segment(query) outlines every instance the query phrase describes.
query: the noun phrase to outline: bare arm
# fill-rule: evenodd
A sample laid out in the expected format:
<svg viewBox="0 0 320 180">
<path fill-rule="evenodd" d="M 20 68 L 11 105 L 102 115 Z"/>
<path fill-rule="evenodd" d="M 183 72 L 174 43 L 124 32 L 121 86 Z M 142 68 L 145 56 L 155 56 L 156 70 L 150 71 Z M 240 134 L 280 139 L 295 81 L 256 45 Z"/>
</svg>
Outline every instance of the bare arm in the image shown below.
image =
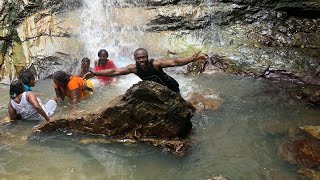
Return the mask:
<svg viewBox="0 0 320 180">
<path fill-rule="evenodd" d="M 111 77 L 115 76 L 126 75 L 132 73 L 136 73 L 136 68 L 135 64 L 131 64 L 125 67 L 119 68 L 117 68 L 110 69 L 99 71 L 86 73 L 83 78 L 85 79 L 89 79 L 95 76 L 100 76 Z"/>
<path fill-rule="evenodd" d="M 57 96 L 57 101 L 60 102 L 64 101 L 64 99 L 65 95 L 63 94 L 59 88 L 60 87 L 56 88 L 55 87 L 56 98 Z"/>
<path fill-rule="evenodd" d="M 182 66 L 187 64 L 191 62 L 200 62 L 204 61 L 209 57 L 206 55 L 197 55 L 195 56 L 186 58 L 182 58 L 166 59 L 159 59 L 154 61 L 155 68 L 156 67 L 164 68 L 167 67 Z"/>
<path fill-rule="evenodd" d="M 12 107 L 11 102 L 11 101 L 9 101 L 8 108 L 8 110 L 9 116 L 11 120 L 15 120 L 19 119 L 19 115 L 17 114 L 15 109 Z"/>
<path fill-rule="evenodd" d="M 80 100 L 79 93 L 80 89 L 78 88 L 73 90 L 72 89 L 71 94 L 72 104 L 74 108 L 76 108 L 78 103 Z"/>
<path fill-rule="evenodd" d="M 35 108 L 37 112 L 45 118 L 45 120 L 50 121 L 50 119 L 39 103 L 37 99 L 35 94 L 32 92 L 27 92 L 26 97 L 27 101 L 31 103 L 34 108 Z"/>
</svg>

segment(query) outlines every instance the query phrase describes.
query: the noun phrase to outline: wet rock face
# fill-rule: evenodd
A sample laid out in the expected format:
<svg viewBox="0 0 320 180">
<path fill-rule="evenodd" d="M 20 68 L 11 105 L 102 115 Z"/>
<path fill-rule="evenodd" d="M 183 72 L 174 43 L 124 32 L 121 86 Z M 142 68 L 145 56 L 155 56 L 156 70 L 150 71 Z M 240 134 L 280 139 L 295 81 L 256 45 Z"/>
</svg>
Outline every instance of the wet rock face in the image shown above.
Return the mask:
<svg viewBox="0 0 320 180">
<path fill-rule="evenodd" d="M 309 99 L 309 103 L 317 106 L 320 106 L 320 91 L 318 91 L 314 93 Z"/>
<path fill-rule="evenodd" d="M 78 131 L 86 133 L 106 135 L 112 137 L 135 138 L 133 139 L 148 138 L 159 138 L 163 139 L 184 138 L 190 133 L 192 126 L 191 120 L 192 114 L 187 103 L 180 95 L 157 83 L 147 81 L 143 81 L 134 85 L 126 92 L 124 96 L 120 96 L 116 98 L 99 114 L 80 114 L 76 117 L 67 117 L 62 119 L 58 119 L 41 125 L 38 130 L 44 132 L 50 132 L 61 128 Z"/>
<path fill-rule="evenodd" d="M 300 1 L 290 0 L 281 0 L 283 1 L 279 1 L 275 9 L 278 10 L 285 11 L 289 13 L 297 16 L 312 17 L 320 17 L 320 2 L 316 0 L 304 0 Z"/>
</svg>

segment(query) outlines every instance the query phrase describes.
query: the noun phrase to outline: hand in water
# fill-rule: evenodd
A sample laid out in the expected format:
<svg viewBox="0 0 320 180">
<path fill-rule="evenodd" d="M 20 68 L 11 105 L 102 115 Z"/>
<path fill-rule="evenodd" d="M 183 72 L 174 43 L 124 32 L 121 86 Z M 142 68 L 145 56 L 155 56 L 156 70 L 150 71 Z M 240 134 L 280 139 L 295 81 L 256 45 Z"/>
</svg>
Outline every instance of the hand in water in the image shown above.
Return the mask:
<svg viewBox="0 0 320 180">
<path fill-rule="evenodd" d="M 61 98 L 59 96 L 57 99 L 57 103 L 60 104 L 61 104 L 65 101 Z"/>
<path fill-rule="evenodd" d="M 94 77 L 94 75 L 95 77 L 94 72 L 90 71 L 86 73 L 83 77 L 84 80 L 87 80 Z"/>
</svg>

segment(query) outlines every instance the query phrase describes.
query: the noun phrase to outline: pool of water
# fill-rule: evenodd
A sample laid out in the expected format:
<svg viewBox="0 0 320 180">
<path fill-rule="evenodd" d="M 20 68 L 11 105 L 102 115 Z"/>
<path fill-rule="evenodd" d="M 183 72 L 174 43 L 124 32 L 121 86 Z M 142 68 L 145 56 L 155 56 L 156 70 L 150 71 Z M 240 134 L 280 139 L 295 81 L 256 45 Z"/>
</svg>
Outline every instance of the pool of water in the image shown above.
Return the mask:
<svg viewBox="0 0 320 180">
<path fill-rule="evenodd" d="M 6 179 L 130 179 L 134 180 L 149 179 L 184 179 L 207 179 L 221 174 L 232 179 L 273 179 L 278 176 L 293 179 L 298 177 L 295 167 L 284 162 L 278 155 L 278 146 L 295 135 L 294 129 L 303 125 L 317 125 L 320 114 L 320 110 L 307 105 L 301 101 L 291 99 L 286 91 L 289 87 L 282 83 L 277 83 L 249 78 L 243 78 L 221 74 L 202 74 L 197 76 L 173 75 L 180 82 L 183 97 L 187 96 L 188 92 L 198 92 L 221 99 L 222 105 L 216 110 L 208 110 L 195 114 L 192 120 L 194 128 L 190 137 L 193 143 L 185 157 L 179 157 L 146 144 L 139 144 L 102 143 L 81 143 L 84 139 L 91 138 L 96 139 L 101 137 L 72 132 L 65 132 L 61 131 L 45 134 L 32 134 L 32 128 L 39 122 L 30 122 L 18 121 L 11 123 L 7 122 L 8 86 L 0 86 L 0 115 L 1 119 L 0 132 L 0 177 Z M 102 108 L 113 98 L 124 93 L 131 85 L 139 81 L 135 76 L 127 76 L 119 79 L 118 84 L 111 86 L 98 86 L 95 82 L 95 92 L 92 97 L 80 103 L 78 110 L 94 112 Z M 54 95 L 52 80 L 41 80 L 33 87 L 34 92 L 41 93 L 40 97 L 44 100 Z M 60 107 L 56 117 L 69 113 L 71 107 L 67 103 Z"/>
</svg>

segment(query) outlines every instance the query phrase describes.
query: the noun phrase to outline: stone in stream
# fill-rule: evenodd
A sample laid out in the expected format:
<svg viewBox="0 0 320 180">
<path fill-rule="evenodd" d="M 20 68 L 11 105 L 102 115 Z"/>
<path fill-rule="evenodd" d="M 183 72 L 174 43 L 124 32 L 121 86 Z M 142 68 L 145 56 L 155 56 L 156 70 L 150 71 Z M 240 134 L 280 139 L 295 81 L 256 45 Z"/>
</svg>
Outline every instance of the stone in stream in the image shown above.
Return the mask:
<svg viewBox="0 0 320 180">
<path fill-rule="evenodd" d="M 288 161 L 293 164 L 296 164 L 308 167 L 313 167 L 320 166 L 320 126 L 302 126 L 304 127 L 300 127 L 300 128 L 304 134 L 308 136 L 308 137 L 297 140 L 292 141 L 284 144 L 280 147 L 280 154 Z"/>
<path fill-rule="evenodd" d="M 69 116 L 65 118 L 56 119 L 51 122 L 47 122 L 39 126 L 36 131 L 41 132 L 51 132 L 60 129 L 72 130 L 92 134 L 105 135 L 118 141 L 128 139 L 149 143 L 154 145 L 171 151 L 178 155 L 183 155 L 188 145 L 188 141 L 184 140 L 189 134 L 192 128 L 192 124 L 190 120 L 193 115 L 189 104 L 180 95 L 157 83 L 149 81 L 142 81 L 130 87 L 125 94 L 114 99 L 99 113 L 93 114 L 83 113 L 76 116 Z"/>
<path fill-rule="evenodd" d="M 303 179 L 319 179 L 320 175 L 319 167 L 320 167 L 320 126 L 305 126 L 299 128 L 308 136 L 301 139 L 295 140 L 282 144 L 279 149 L 280 156 L 285 160 L 292 164 L 300 166 L 297 172 L 305 178 Z"/>
</svg>

